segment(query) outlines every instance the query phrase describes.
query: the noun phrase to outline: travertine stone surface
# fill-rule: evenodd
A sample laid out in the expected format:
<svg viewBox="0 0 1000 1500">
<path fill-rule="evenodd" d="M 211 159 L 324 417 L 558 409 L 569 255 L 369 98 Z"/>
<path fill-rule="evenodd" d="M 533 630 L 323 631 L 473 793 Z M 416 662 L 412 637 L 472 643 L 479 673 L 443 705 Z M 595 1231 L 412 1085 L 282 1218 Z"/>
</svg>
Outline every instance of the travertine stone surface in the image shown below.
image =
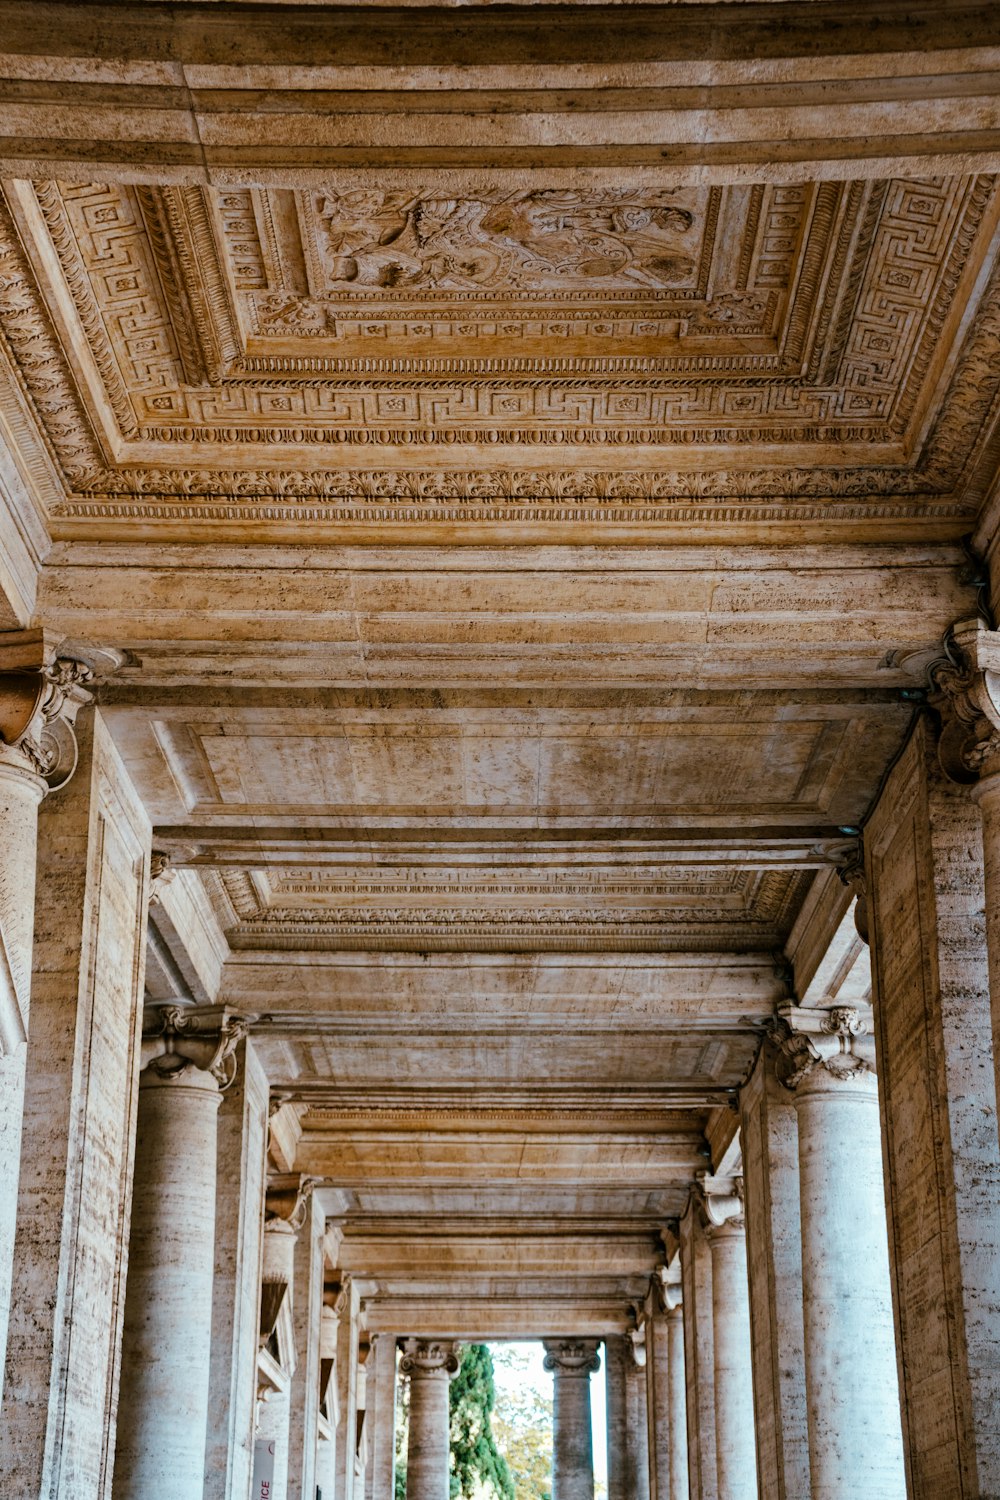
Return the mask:
<svg viewBox="0 0 1000 1500">
<path fill-rule="evenodd" d="M 449 1382 L 458 1371 L 460 1360 L 458 1347 L 450 1342 L 407 1339 L 404 1343 L 400 1371 L 410 1379 L 409 1424 L 407 1452 L 407 1500 L 446 1500 L 449 1493 Z"/>
<path fill-rule="evenodd" d="M 607 1488 L 608 1500 L 631 1500 L 629 1486 L 631 1478 L 628 1461 L 627 1421 L 626 1362 L 630 1357 L 625 1336 L 605 1338 L 604 1346 L 607 1449 Z"/>
<path fill-rule="evenodd" d="M 320 1364 L 319 1334 L 324 1282 L 324 1249 L 325 1215 L 316 1198 L 310 1194 L 306 1201 L 303 1222 L 296 1239 L 294 1258 L 294 1292 L 292 1311 L 295 1364 L 289 1389 L 290 1401 L 288 1484 L 290 1496 L 312 1496 L 315 1486 L 315 1467 L 318 1436 Z"/>
<path fill-rule="evenodd" d="M 686 1402 L 684 1329 L 683 1308 L 679 1303 L 667 1311 L 668 1351 L 668 1372 L 670 1392 L 670 1408 L 669 1425 L 670 1437 L 669 1492 L 670 1500 L 689 1500 L 688 1436 Z"/>
<path fill-rule="evenodd" d="M 649 1416 L 647 1402 L 645 1366 L 637 1363 L 630 1347 L 625 1362 L 626 1424 L 627 1445 L 626 1458 L 626 1493 L 630 1500 L 650 1500 Z"/>
<path fill-rule="evenodd" d="M 357 1500 L 355 1492 L 355 1459 L 357 1448 L 357 1428 L 360 1320 L 360 1287 L 349 1273 L 341 1273 L 340 1294 L 337 1299 L 339 1314 L 336 1372 L 338 1395 L 338 1421 L 336 1437 L 337 1490 L 338 1500 Z"/>
<path fill-rule="evenodd" d="M 545 1367 L 553 1372 L 553 1461 L 552 1476 L 553 1500 L 593 1500 L 594 1487 L 592 1421 L 590 1395 L 590 1374 L 600 1366 L 597 1340 L 545 1340 Z M 630 1416 L 628 1398 L 626 1394 L 626 1425 Z"/>
<path fill-rule="evenodd" d="M 275 1443 L 274 1472 L 270 1500 L 297 1500 L 290 1493 L 288 1487 L 288 1466 L 289 1448 L 288 1444 L 290 1413 L 289 1391 L 287 1385 L 282 1389 L 269 1391 L 267 1398 L 261 1405 L 257 1436 L 261 1440 Z"/>
<path fill-rule="evenodd" d="M 5 1357 L 16 1224 L 24 1084 L 27 1055 L 26 1040 L 17 1041 L 17 1031 L 27 1031 L 29 1016 L 38 807 L 47 788 L 41 776 L 0 747 L 0 988 L 3 992 L 2 1003 L 11 1023 L 0 1049 L 0 1398 L 3 1385 L 2 1363 Z"/>
<path fill-rule="evenodd" d="M 258 1337 L 268 1099 L 267 1081 L 250 1040 L 237 1047 L 235 1081 L 223 1096 L 218 1117 L 216 1208 L 209 1407 L 203 1500 L 245 1500 L 252 1473 L 256 1397 L 255 1374 Z"/>
<path fill-rule="evenodd" d="M 682 1281 L 689 1484 L 690 1500 L 719 1500 L 716 1449 L 712 1268 L 712 1256 L 697 1195 L 691 1193 L 679 1226 Z"/>
<path fill-rule="evenodd" d="M 740 1204 L 718 1211 L 717 1200 L 710 1196 L 705 1201 L 710 1220 L 706 1228 L 712 1259 L 712 1305 L 717 1481 L 718 1500 L 757 1500 L 757 1487 L 748 1278 L 745 1227 Z"/>
<path fill-rule="evenodd" d="M 189 1064 L 165 1073 L 147 1065 L 141 1078 L 122 1367 L 123 1386 L 128 1395 L 120 1411 L 113 1500 L 140 1500 L 154 1493 L 175 1500 L 202 1486 L 206 1462 L 212 1321 L 219 1084 L 211 1073 Z"/>
<path fill-rule="evenodd" d="M 39 813 L 31 1024 L 27 1054 L 24 1124 L 5 1388 L 0 1424 L 5 1483 L 12 1494 L 70 1500 L 82 1495 L 109 1500 L 118 1407 L 119 1367 L 137 1093 L 150 826 L 98 711 L 84 710 L 76 721 L 80 764 L 69 785 L 44 801 Z"/>
<path fill-rule="evenodd" d="M 888 781 L 864 835 L 894 1304 L 899 1353 L 907 1484 L 913 1500 L 951 1493 L 984 1498 L 1000 1491 L 1000 1431 L 995 1420 L 1000 1394 L 1000 1227 L 995 1210 L 1000 1193 L 1000 1161 L 992 1060 L 980 815 L 966 791 L 947 782 L 940 771 L 930 726 L 922 720 Z"/>
<path fill-rule="evenodd" d="M 650 1500 L 687 1500 L 688 1486 L 686 1393 L 684 1383 L 683 1316 L 680 1284 L 659 1277 L 651 1292 L 645 1328 L 646 1361 L 645 1366 L 649 1456 Z"/>
<path fill-rule="evenodd" d="M 366 1500 L 380 1500 L 383 1495 L 392 1496 L 394 1491 L 397 1341 L 391 1331 L 378 1333 L 373 1352 L 369 1357 L 366 1390 L 369 1414 L 374 1418 L 369 1429 L 369 1454 L 365 1480 Z"/>
<path fill-rule="evenodd" d="M 775 1075 L 776 1049 L 766 1042 L 740 1095 L 740 1110 L 752 1339 L 759 1489 L 765 1500 L 797 1500 L 810 1494 L 809 1461 L 803 1332 L 801 1224 L 799 1200 L 798 1127 L 793 1099 Z"/>
<path fill-rule="evenodd" d="M 829 1500 L 860 1489 L 874 1500 L 905 1500 L 906 1493 L 893 1330 L 880 1137 L 877 1127 L 878 1091 L 875 1074 L 864 1069 L 841 1075 L 818 1063 L 795 1086 L 800 1168 L 805 1366 L 809 1419 L 809 1444 L 812 1500 Z"/>
</svg>

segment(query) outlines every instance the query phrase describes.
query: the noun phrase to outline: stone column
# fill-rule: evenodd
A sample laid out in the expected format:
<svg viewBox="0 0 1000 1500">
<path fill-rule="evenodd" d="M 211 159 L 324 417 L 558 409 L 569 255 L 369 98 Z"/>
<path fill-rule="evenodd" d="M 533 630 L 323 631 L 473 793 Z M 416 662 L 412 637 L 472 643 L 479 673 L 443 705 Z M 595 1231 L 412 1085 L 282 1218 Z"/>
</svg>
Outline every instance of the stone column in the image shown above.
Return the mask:
<svg viewBox="0 0 1000 1500">
<path fill-rule="evenodd" d="M 0 1428 L 4 1489 L 12 1495 L 60 1500 L 106 1500 L 111 1493 L 137 1104 L 150 840 L 149 822 L 98 710 L 84 710 L 78 717 L 79 768 L 68 785 L 44 800 L 39 811 L 36 910 L 17 1223 L 4 1397 Z"/>
<path fill-rule="evenodd" d="M 627 1449 L 627 1424 L 626 1359 L 632 1357 L 628 1354 L 625 1336 L 613 1336 L 605 1339 L 605 1372 L 607 1451 L 607 1500 L 629 1500 Z"/>
<path fill-rule="evenodd" d="M 717 1485 L 718 1500 L 757 1500 L 757 1484 L 746 1238 L 739 1178 L 728 1185 L 707 1177 L 703 1185 L 706 1232 L 711 1247 Z"/>
<path fill-rule="evenodd" d="M 90 698 L 84 687 L 92 674 L 82 663 L 51 659 L 42 630 L 0 634 L 0 1392 L 2 1396 L 15 1236 L 30 995 L 35 897 L 38 808 L 49 787 L 65 784 L 76 765 L 76 745 L 71 726 L 79 705 Z"/>
<path fill-rule="evenodd" d="M 396 1369 L 396 1338 L 382 1331 L 378 1336 L 374 1349 L 372 1372 L 368 1380 L 368 1397 L 370 1410 L 374 1397 L 373 1421 L 368 1468 L 366 1474 L 366 1500 L 381 1500 L 394 1494 L 395 1448 Z"/>
<path fill-rule="evenodd" d="M 327 1286 L 327 1298 L 331 1299 L 339 1318 L 336 1372 L 338 1399 L 338 1421 L 336 1437 L 337 1500 L 355 1500 L 355 1464 L 357 1440 L 357 1402 L 359 1361 L 360 1297 L 349 1272 L 335 1276 Z"/>
<path fill-rule="evenodd" d="M 299 1495 L 314 1500 L 320 1393 L 320 1336 L 324 1286 L 325 1215 L 312 1192 L 312 1181 L 296 1178 L 294 1189 L 300 1194 L 301 1212 L 291 1222 L 300 1224 L 294 1254 L 294 1289 L 292 1301 L 292 1319 L 295 1359 L 289 1390 L 290 1405 L 288 1487 L 290 1500 L 298 1500 Z"/>
<path fill-rule="evenodd" d="M 553 1438 L 553 1500 L 593 1500 L 594 1490 L 592 1429 L 590 1398 L 590 1374 L 599 1368 L 598 1342 L 594 1340 L 545 1341 L 545 1368 L 554 1373 Z"/>
<path fill-rule="evenodd" d="M 666 1267 L 654 1276 L 647 1302 L 646 1333 L 645 1338 L 649 1444 L 649 1484 L 651 1500 L 688 1500 L 686 1395 L 684 1383 L 683 1314 L 680 1282 L 670 1278 Z"/>
<path fill-rule="evenodd" d="M 793 1091 L 798 1120 L 805 1367 L 812 1500 L 837 1500 L 845 1494 L 862 1493 L 870 1500 L 906 1500 L 885 1215 L 878 1096 L 870 1026 L 853 1006 L 805 1011 L 784 1003 L 775 1033 L 785 1050 L 783 1079 Z"/>
<path fill-rule="evenodd" d="M 645 1348 L 629 1339 L 625 1362 L 625 1378 L 627 1425 L 627 1462 L 626 1467 L 628 1500 L 650 1500 L 649 1416 L 646 1393 Z"/>
<path fill-rule="evenodd" d="M 740 1124 L 745 1194 L 759 1490 L 769 1500 L 804 1500 L 810 1493 L 802 1292 L 802 1252 L 799 1195 L 798 1127 L 793 1097 L 777 1078 L 776 1064 L 782 1053 L 769 1041 L 765 1041 L 740 1096 Z"/>
<path fill-rule="evenodd" d="M 718 1500 L 716 1449 L 714 1354 L 712 1287 L 712 1258 L 699 1195 L 692 1191 L 679 1226 L 680 1255 L 682 1276 L 684 1340 L 685 1402 L 687 1424 L 689 1493 L 692 1500 Z"/>
<path fill-rule="evenodd" d="M 256 1365 L 259 1329 L 268 1102 L 268 1084 L 252 1044 L 248 1039 L 236 1048 L 236 1079 L 223 1096 L 218 1119 L 218 1159 L 214 1242 L 215 1246 L 208 1434 L 205 1461 L 204 1500 L 246 1500 L 252 1475 L 256 1396 Z"/>
<path fill-rule="evenodd" d="M 685 1355 L 683 1309 L 679 1299 L 676 1304 L 668 1307 L 666 1318 L 668 1337 L 668 1351 L 670 1458 L 669 1469 L 670 1483 L 669 1494 L 670 1500 L 688 1500 L 689 1486 L 686 1415 L 687 1395 L 685 1377 Z"/>
<path fill-rule="evenodd" d="M 406 1483 L 407 1500 L 447 1500 L 450 1490 L 449 1382 L 459 1370 L 460 1358 L 455 1343 L 406 1339 L 399 1371 L 410 1378 L 410 1393 Z"/>
<path fill-rule="evenodd" d="M 282 1357 L 279 1371 L 271 1370 L 271 1380 L 281 1382 L 278 1388 L 265 1386 L 258 1393 L 260 1408 L 256 1437 L 274 1444 L 273 1480 L 271 1500 L 286 1500 L 288 1489 L 288 1459 L 290 1408 L 289 1389 L 295 1362 L 294 1342 L 290 1334 L 291 1304 L 294 1297 L 295 1250 L 297 1230 L 293 1221 L 297 1216 L 297 1199 L 280 1195 L 265 1211 L 268 1215 L 263 1227 L 261 1294 L 261 1323 L 264 1343 L 275 1333 Z"/>
<path fill-rule="evenodd" d="M 219 1087 L 231 1084 L 236 1073 L 233 1053 L 249 1022 L 220 1007 L 155 1007 L 143 1040 L 143 1071 L 140 1085 L 134 1186 L 121 1374 L 128 1399 L 120 1410 L 114 1488 L 114 1500 L 171 1500 L 202 1493 L 205 1469 L 212 1327 Z"/>
<path fill-rule="evenodd" d="M 912 1500 L 935 1500 L 945 1493 L 980 1498 L 1000 1493 L 1000 1318 L 1000 1161 L 984 917 L 988 904 L 984 888 L 980 814 L 966 790 L 947 781 L 939 768 L 933 725 L 922 719 L 889 776 L 865 829 L 864 845 L 892 1280 L 908 1491 Z"/>
</svg>

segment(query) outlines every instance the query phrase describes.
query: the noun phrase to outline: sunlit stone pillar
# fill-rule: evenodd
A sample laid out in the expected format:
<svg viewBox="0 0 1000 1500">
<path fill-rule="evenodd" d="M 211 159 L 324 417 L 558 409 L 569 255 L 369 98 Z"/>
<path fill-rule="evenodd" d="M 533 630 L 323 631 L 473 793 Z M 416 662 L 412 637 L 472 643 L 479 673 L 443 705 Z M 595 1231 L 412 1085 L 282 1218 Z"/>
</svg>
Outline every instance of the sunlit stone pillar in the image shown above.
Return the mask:
<svg viewBox="0 0 1000 1500">
<path fill-rule="evenodd" d="M 301 1213 L 292 1221 L 301 1226 L 296 1238 L 292 1319 L 295 1359 L 289 1390 L 290 1407 L 288 1484 L 290 1500 L 298 1500 L 299 1494 L 315 1499 L 315 1471 L 318 1441 L 320 1390 L 320 1339 L 324 1286 L 324 1254 L 325 1214 L 311 1190 L 311 1180 L 297 1179 L 295 1186 L 301 1196 Z"/>
<path fill-rule="evenodd" d="M 81 701 L 86 701 L 85 683 L 92 674 L 80 663 L 50 659 L 41 630 L 0 634 L 0 1392 L 2 1396 L 16 1223 L 34 921 L 38 808 L 49 787 L 65 783 L 75 767 L 76 748 L 71 725 Z"/>
<path fill-rule="evenodd" d="M 689 1500 L 718 1500 L 717 1478 L 712 1283 L 712 1254 L 706 1232 L 700 1194 L 692 1191 L 678 1227 L 682 1280 L 684 1341 L 685 1407 L 687 1428 Z"/>
<path fill-rule="evenodd" d="M 679 1299 L 676 1303 L 668 1306 L 666 1317 L 668 1340 L 669 1420 L 670 1442 L 669 1479 L 669 1500 L 688 1500 L 689 1492 L 686 1407 L 685 1361 L 683 1308 Z"/>
<path fill-rule="evenodd" d="M 392 1497 L 394 1490 L 395 1454 L 396 1338 L 384 1331 L 378 1335 L 369 1363 L 371 1370 L 367 1383 L 368 1411 L 373 1420 L 371 1426 L 368 1467 L 366 1471 L 366 1500 L 382 1500 L 383 1495 Z"/>
<path fill-rule="evenodd" d="M 712 1254 L 712 1296 L 716 1447 L 718 1500 L 757 1500 L 757 1482 L 747 1259 L 742 1200 L 734 1191 L 720 1190 L 717 1178 L 705 1181 L 704 1209 L 707 1222 L 706 1231 Z"/>
<path fill-rule="evenodd" d="M 127 1396 L 120 1406 L 113 1500 L 186 1500 L 202 1494 L 208 1423 L 214 1256 L 218 1113 L 221 1087 L 232 1081 L 235 1061 L 231 1054 L 248 1027 L 246 1021 L 223 1008 L 157 1007 L 142 1045 L 144 1066 L 140 1087 L 130 1251 L 122 1358 L 122 1386 Z"/>
<path fill-rule="evenodd" d="M 410 1378 L 409 1419 L 406 1482 L 407 1500 L 448 1500 L 450 1489 L 449 1384 L 461 1365 L 458 1350 L 453 1342 L 406 1339 L 399 1371 Z"/>
<path fill-rule="evenodd" d="M 280 1200 L 269 1209 L 263 1229 L 261 1292 L 262 1331 L 267 1338 L 276 1330 L 284 1308 L 290 1314 L 290 1303 L 294 1296 L 295 1251 L 297 1230 L 293 1220 L 296 1216 L 297 1202 L 288 1203 Z M 287 1369 L 282 1371 L 281 1388 L 265 1390 L 261 1401 L 256 1436 L 258 1440 L 273 1444 L 273 1474 L 270 1500 L 287 1500 L 290 1404 L 289 1390 L 291 1374 Z M 288 1353 L 288 1363 L 294 1364 L 294 1348 Z"/>
<path fill-rule="evenodd" d="M 851 1006 L 805 1011 L 785 1002 L 776 1031 L 785 1053 L 784 1081 L 793 1092 L 798 1120 L 804 1338 L 812 1500 L 840 1500 L 844 1495 L 863 1494 L 867 1500 L 905 1500 L 906 1494 L 886 1229 L 878 1093 L 869 1023 Z"/>
<path fill-rule="evenodd" d="M 597 1340 L 558 1340 L 545 1342 L 545 1367 L 554 1375 L 553 1438 L 553 1500 L 594 1500 L 593 1448 L 590 1394 L 590 1374 L 600 1368 Z"/>
</svg>

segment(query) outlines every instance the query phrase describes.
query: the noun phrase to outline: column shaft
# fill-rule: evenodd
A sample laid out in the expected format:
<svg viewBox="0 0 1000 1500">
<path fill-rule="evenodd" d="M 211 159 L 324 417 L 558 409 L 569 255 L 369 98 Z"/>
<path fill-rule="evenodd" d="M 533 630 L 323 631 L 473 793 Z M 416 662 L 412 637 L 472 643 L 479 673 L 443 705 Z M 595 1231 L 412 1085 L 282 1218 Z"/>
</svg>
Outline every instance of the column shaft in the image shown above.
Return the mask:
<svg viewBox="0 0 1000 1500">
<path fill-rule="evenodd" d="M 627 1356 L 624 1336 L 613 1336 L 605 1339 L 605 1372 L 607 1451 L 607 1488 L 608 1500 L 629 1500 L 627 1450 L 627 1402 L 625 1364 Z"/>
<path fill-rule="evenodd" d="M 395 1453 L 396 1361 L 396 1338 L 382 1331 L 378 1337 L 373 1354 L 374 1364 L 368 1387 L 369 1393 L 374 1393 L 374 1420 L 366 1481 L 366 1500 L 391 1500 L 394 1489 Z"/>
<path fill-rule="evenodd" d="M 594 1500 L 593 1448 L 589 1376 L 599 1365 L 596 1340 L 546 1342 L 546 1368 L 552 1370 L 554 1379 L 553 1420 L 553 1500 Z"/>
<path fill-rule="evenodd" d="M 406 1481 L 407 1500 L 447 1500 L 450 1492 L 450 1434 L 449 1389 L 450 1379 L 459 1369 L 458 1357 L 451 1343 L 436 1343 L 407 1340 L 401 1368 L 410 1378 L 409 1422 Z"/>
<path fill-rule="evenodd" d="M 669 1500 L 688 1500 L 689 1490 L 687 1420 L 687 1393 L 686 1389 L 683 1308 L 679 1305 L 668 1311 L 666 1316 L 668 1339 L 669 1424 L 670 1444 L 669 1467 Z"/>
<path fill-rule="evenodd" d="M 204 1500 L 245 1500 L 252 1475 L 256 1400 L 256 1370 L 259 1317 L 268 1096 L 268 1084 L 251 1042 L 246 1040 L 237 1051 L 237 1073 L 232 1087 L 223 1095 L 218 1121 L 218 1159 L 208 1437 L 206 1450 Z"/>
<path fill-rule="evenodd" d="M 736 1219 L 709 1230 L 712 1255 L 712 1292 L 718 1500 L 757 1500 L 755 1436 L 750 1337 L 749 1297 L 745 1236 L 741 1220 Z"/>
<path fill-rule="evenodd" d="M 666 1315 L 656 1300 L 646 1320 L 645 1337 L 646 1361 L 645 1371 L 649 1438 L 649 1487 L 652 1500 L 670 1500 L 670 1458 L 673 1435 L 671 1425 L 668 1334 Z M 655 1287 L 649 1297 L 659 1299 L 662 1295 Z"/>
<path fill-rule="evenodd" d="M 352 1282 L 348 1282 L 344 1308 L 341 1314 L 338 1335 L 336 1374 L 338 1397 L 338 1422 L 336 1440 L 337 1487 L 337 1500 L 353 1500 L 355 1471 L 357 1410 L 359 1319 L 359 1296 Z"/>
<path fill-rule="evenodd" d="M 712 1292 L 712 1257 L 696 1196 L 692 1195 L 680 1224 L 680 1249 L 682 1274 L 685 1371 L 689 1490 L 691 1500 L 718 1500 L 716 1452 L 714 1350 Z"/>
<path fill-rule="evenodd" d="M 305 1205 L 305 1217 L 297 1236 L 294 1254 L 294 1283 L 292 1299 L 292 1318 L 295 1359 L 289 1390 L 290 1409 L 288 1478 L 289 1500 L 314 1500 L 316 1455 L 318 1439 L 320 1385 L 320 1341 L 324 1272 L 325 1217 L 316 1199 L 310 1194 Z"/>
<path fill-rule="evenodd" d="M 184 1500 L 201 1495 L 205 1471 L 213 1295 L 218 1084 L 211 1074 L 190 1066 L 179 1072 L 161 1074 L 149 1068 L 143 1073 L 140 1095 L 130 1257 L 122 1364 L 123 1387 L 129 1394 L 120 1411 L 113 1500 Z"/>
<path fill-rule="evenodd" d="M 867 1500 L 905 1500 L 905 1482 L 890 1287 L 876 1078 L 871 1072 L 858 1072 L 840 1081 L 819 1065 L 796 1088 L 800 1164 L 805 1365 L 813 1500 L 840 1500 L 845 1494 L 864 1494 Z"/>
<path fill-rule="evenodd" d="M 636 1364 L 631 1350 L 626 1350 L 625 1373 L 628 1445 L 627 1475 L 628 1479 L 628 1500 L 650 1500 L 649 1414 L 646 1396 L 645 1368 Z"/>
</svg>

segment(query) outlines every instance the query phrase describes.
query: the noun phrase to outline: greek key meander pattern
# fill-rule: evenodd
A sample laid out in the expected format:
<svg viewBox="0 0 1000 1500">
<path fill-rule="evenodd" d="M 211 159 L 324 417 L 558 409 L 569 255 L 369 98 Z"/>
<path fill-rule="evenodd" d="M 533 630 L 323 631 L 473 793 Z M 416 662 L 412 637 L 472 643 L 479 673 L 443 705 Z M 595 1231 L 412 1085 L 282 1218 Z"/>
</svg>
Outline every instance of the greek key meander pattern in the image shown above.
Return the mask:
<svg viewBox="0 0 1000 1500">
<path fill-rule="evenodd" d="M 410 234 L 416 209 L 368 202 L 355 225 L 342 204 L 324 219 L 315 194 L 295 194 L 293 214 L 270 193 L 37 184 L 33 191 L 117 428 L 100 432 L 76 389 L 59 337 L 30 268 L 16 214 L 0 210 L 0 305 L 8 351 L 70 493 L 56 513 L 68 519 L 120 518 L 366 522 L 441 520 L 689 521 L 823 516 L 904 515 L 955 518 L 973 515 L 990 476 L 1000 376 L 1000 275 L 994 275 L 971 324 L 963 356 L 922 449 L 909 453 L 906 434 L 925 409 L 927 373 L 961 281 L 973 271 L 997 207 L 997 179 L 984 178 L 689 193 L 684 205 L 630 201 L 516 202 L 435 207 L 436 223 L 474 225 L 511 240 L 527 289 L 507 290 L 503 318 L 457 321 L 454 297 L 475 295 L 440 258 L 431 276 L 449 316 L 414 314 L 412 291 L 378 285 L 380 327 L 430 328 L 428 353 L 402 357 L 294 353 L 304 307 L 307 326 L 321 273 L 329 293 L 330 224 L 336 220 L 340 259 L 388 235 L 378 255 Z M 573 338 L 591 337 L 594 353 L 552 354 L 562 322 L 523 298 L 555 295 L 540 283 L 559 279 L 558 258 L 591 232 L 618 244 L 618 269 L 651 252 L 642 235 L 700 236 L 710 256 L 721 220 L 738 212 L 744 224 L 729 283 L 693 316 L 677 319 L 677 286 L 634 292 L 574 293 Z M 640 450 L 658 466 L 604 467 L 427 467 L 378 463 L 380 447 L 446 453 L 456 447 Z M 815 446 L 816 462 L 675 470 L 665 449 L 750 445 Z M 442 353 L 471 326 L 508 346 L 543 335 L 546 354 Z M 829 444 L 889 445 L 900 457 L 865 469 L 836 462 Z M 231 449 L 236 466 L 173 467 L 168 454 L 182 445 Z M 272 356 L 254 318 L 274 296 L 284 299 L 285 341 Z M 709 316 L 752 346 L 713 353 L 696 318 Z M 316 467 L 313 456 L 365 449 L 378 468 Z M 754 329 L 768 324 L 767 351 L 725 298 L 757 299 Z M 371 309 L 362 317 L 324 332 L 325 344 L 354 338 Z M 245 462 L 265 447 L 285 452 L 274 470 Z M 308 276 L 300 296 L 273 285 L 278 274 Z M 168 461 L 130 463 L 130 448 L 140 444 Z M 306 270 L 289 274 L 294 232 Z M 359 293 L 347 283 L 336 289 L 340 308 Z M 622 297 L 646 299 L 640 315 Z"/>
</svg>

